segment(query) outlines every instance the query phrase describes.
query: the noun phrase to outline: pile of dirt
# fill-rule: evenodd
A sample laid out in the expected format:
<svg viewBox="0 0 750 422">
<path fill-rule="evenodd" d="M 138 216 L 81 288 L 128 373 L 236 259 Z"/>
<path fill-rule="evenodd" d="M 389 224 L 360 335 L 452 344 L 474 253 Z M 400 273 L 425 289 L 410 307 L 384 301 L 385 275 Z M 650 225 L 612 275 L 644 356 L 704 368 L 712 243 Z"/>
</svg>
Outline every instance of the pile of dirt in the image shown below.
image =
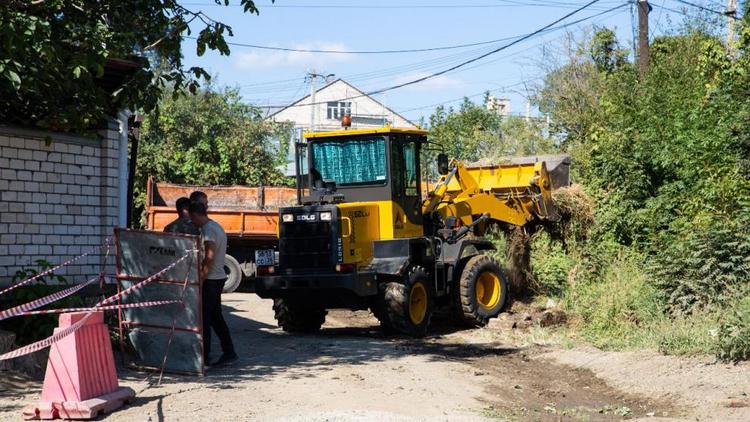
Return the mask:
<svg viewBox="0 0 750 422">
<path fill-rule="evenodd" d="M 563 310 L 558 307 L 556 302 L 551 299 L 549 299 L 544 306 L 535 305 L 519 301 L 514 302 L 509 310 L 500 314 L 497 318 L 490 320 L 487 328 L 505 331 L 514 329 L 521 330 L 527 330 L 533 326 L 548 327 L 556 326 L 565 324 L 568 320 L 567 315 Z"/>
</svg>

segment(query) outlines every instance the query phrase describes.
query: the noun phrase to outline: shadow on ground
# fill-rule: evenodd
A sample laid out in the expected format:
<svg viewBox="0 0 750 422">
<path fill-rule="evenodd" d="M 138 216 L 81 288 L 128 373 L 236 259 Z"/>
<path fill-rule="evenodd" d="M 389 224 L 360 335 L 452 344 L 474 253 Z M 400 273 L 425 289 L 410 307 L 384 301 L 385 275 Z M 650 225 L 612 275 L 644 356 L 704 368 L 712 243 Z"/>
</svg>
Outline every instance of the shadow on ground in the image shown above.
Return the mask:
<svg viewBox="0 0 750 422">
<path fill-rule="evenodd" d="M 375 323 L 354 319 L 354 327 L 324 327 L 320 332 L 311 335 L 289 334 L 276 327 L 237 313 L 232 301 L 224 301 L 224 314 L 231 331 L 237 352 L 240 356 L 239 361 L 228 367 L 210 369 L 205 377 L 165 375 L 164 382 L 192 382 L 227 385 L 237 382 L 266 378 L 282 373 L 289 373 L 290 378 L 313 377 L 321 370 L 338 365 L 358 365 L 370 362 L 390 360 L 405 356 L 424 355 L 429 360 L 442 361 L 448 358 L 452 360 L 472 359 L 485 356 L 494 356 L 516 353 L 518 349 L 500 346 L 496 344 L 470 344 L 446 340 L 444 336 L 460 329 L 439 316 L 427 338 L 417 339 L 396 335 L 386 335 Z M 120 377 L 129 380 L 143 379 L 144 373 L 126 370 Z M 214 350 L 221 350 L 217 340 L 213 337 Z"/>
</svg>

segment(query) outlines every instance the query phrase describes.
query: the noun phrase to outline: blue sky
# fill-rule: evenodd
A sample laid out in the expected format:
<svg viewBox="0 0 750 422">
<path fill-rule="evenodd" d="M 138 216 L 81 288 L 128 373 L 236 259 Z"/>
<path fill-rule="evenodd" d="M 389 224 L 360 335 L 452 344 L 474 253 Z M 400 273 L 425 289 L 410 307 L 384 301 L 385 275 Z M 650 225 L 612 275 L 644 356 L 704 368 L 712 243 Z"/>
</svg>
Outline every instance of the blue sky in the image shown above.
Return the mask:
<svg viewBox="0 0 750 422">
<path fill-rule="evenodd" d="M 513 37 L 533 32 L 587 3 L 583 0 L 473 0 L 457 1 L 435 0 L 368 1 L 358 0 L 277 0 L 274 5 L 268 0 L 256 1 L 261 15 L 243 14 L 237 0 L 231 0 L 229 7 L 217 6 L 210 0 L 187 0 L 181 3 L 191 10 L 201 10 L 214 19 L 230 25 L 235 33 L 230 42 L 293 48 L 345 51 L 416 49 L 457 45 Z M 187 39 L 182 43 L 186 66 L 201 65 L 214 75 L 216 85 L 239 87 L 244 101 L 262 106 L 287 104 L 310 91 L 304 75 L 311 69 L 345 79 L 366 92 L 409 81 L 446 68 L 504 45 L 509 41 L 451 50 L 402 54 L 330 54 L 281 52 L 231 46 L 232 53 L 229 57 L 210 52 L 199 58 L 195 55 L 195 40 Z M 489 90 L 496 96 L 511 98 L 512 113 L 524 113 L 528 86 L 539 81 L 542 65 L 549 65 L 542 51 L 560 52 L 567 33 L 579 36 L 593 25 L 606 26 L 616 30 L 622 42 L 630 48 L 632 37 L 631 6 L 622 0 L 601 0 L 594 5 L 563 21 L 560 25 L 597 14 L 619 5 L 625 6 L 569 27 L 547 32 L 458 70 L 422 83 L 376 95 L 377 99 L 414 121 L 431 114 L 438 103 L 457 104 L 460 97 L 476 95 L 471 99 L 480 101 L 482 92 Z M 669 23 L 682 21 L 681 11 L 697 12 L 678 0 L 654 0 L 651 18 L 652 35 L 663 33 Z M 693 2 L 718 10 L 724 10 L 719 0 Z"/>
</svg>

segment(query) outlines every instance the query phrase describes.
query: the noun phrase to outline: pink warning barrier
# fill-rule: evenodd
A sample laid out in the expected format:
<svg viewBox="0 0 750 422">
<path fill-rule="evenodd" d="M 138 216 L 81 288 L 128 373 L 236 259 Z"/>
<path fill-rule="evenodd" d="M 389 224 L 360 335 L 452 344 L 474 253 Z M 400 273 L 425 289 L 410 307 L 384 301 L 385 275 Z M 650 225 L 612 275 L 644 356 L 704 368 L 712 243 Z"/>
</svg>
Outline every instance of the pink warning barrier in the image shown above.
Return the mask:
<svg viewBox="0 0 750 422">
<path fill-rule="evenodd" d="M 59 318 L 59 325 L 55 332 L 65 331 L 75 326 L 80 326 L 77 330 L 53 343 L 51 347 L 40 401 L 23 409 L 23 414 L 26 419 L 90 419 L 118 408 L 133 398 L 135 394 L 131 388 L 119 386 L 107 327 L 104 323 L 102 310 L 95 312 L 80 312 L 61 314 Z"/>
</svg>

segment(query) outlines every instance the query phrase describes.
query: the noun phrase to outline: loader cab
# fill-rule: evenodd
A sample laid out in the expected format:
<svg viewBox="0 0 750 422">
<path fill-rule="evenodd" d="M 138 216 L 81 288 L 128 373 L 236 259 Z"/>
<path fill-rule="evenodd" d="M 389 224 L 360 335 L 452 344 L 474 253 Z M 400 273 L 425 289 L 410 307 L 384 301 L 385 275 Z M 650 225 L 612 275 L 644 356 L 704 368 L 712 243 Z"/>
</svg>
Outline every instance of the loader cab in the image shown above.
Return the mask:
<svg viewBox="0 0 750 422">
<path fill-rule="evenodd" d="M 354 202 L 392 201 L 399 205 L 410 222 L 414 224 L 422 224 L 422 217 L 420 207 L 422 195 L 421 186 L 420 152 L 423 144 L 426 140 L 426 131 L 419 130 L 388 128 L 349 130 L 306 134 L 309 194 L 301 201 L 306 204 Z"/>
</svg>

